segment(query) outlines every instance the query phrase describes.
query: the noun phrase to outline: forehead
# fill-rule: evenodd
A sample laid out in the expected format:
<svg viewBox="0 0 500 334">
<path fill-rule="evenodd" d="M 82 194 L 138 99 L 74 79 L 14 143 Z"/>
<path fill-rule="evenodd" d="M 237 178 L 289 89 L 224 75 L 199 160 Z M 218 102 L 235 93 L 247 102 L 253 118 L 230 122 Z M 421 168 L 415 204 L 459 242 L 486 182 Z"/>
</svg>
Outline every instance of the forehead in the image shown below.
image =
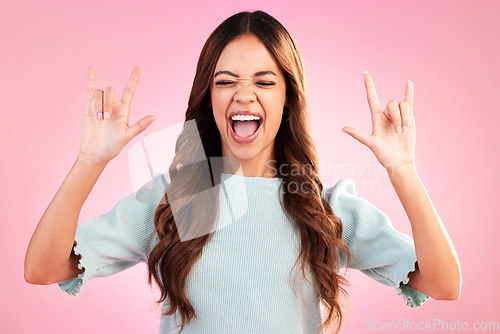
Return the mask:
<svg viewBox="0 0 500 334">
<path fill-rule="evenodd" d="M 271 70 L 276 73 L 280 72 L 279 67 L 273 56 L 256 36 L 251 34 L 243 35 L 236 38 L 226 45 L 221 54 L 217 63 L 215 72 L 222 70 L 228 70 L 242 76 L 251 76 L 258 71 Z"/>
</svg>

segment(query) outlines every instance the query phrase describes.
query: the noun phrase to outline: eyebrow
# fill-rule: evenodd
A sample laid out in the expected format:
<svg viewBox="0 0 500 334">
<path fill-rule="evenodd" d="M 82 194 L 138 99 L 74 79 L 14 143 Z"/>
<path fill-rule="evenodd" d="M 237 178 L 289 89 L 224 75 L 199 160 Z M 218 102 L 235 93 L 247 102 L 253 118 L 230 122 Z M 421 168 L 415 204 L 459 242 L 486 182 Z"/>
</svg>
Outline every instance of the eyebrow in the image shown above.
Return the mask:
<svg viewBox="0 0 500 334">
<path fill-rule="evenodd" d="M 222 74 L 226 74 L 232 76 L 236 78 L 239 78 L 239 76 L 231 71 L 223 70 L 215 73 L 214 77 L 215 77 Z M 255 73 L 254 76 L 258 76 L 271 75 L 278 76 L 272 71 L 269 70 L 265 71 L 260 71 Z"/>
</svg>

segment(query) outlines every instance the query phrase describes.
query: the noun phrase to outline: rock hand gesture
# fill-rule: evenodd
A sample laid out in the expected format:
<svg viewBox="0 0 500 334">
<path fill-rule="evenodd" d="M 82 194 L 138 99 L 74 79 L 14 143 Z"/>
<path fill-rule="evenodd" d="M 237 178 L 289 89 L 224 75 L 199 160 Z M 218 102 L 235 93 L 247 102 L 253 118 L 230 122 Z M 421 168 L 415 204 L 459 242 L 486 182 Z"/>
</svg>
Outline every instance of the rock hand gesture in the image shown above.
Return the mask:
<svg viewBox="0 0 500 334">
<path fill-rule="evenodd" d="M 130 107 L 141 72 L 140 67 L 135 67 L 127 83 L 120 101 L 115 102 L 115 93 L 113 88 L 108 87 L 103 90 L 96 89 L 96 68 L 92 66 L 88 70 L 87 103 L 84 113 L 82 131 L 82 135 L 79 156 L 92 160 L 97 163 L 106 163 L 118 155 L 123 148 L 130 140 L 143 131 L 156 119 L 153 115 L 146 116 L 133 125 L 129 126 L 129 117 Z"/>
<path fill-rule="evenodd" d="M 371 113 L 372 121 L 372 134 L 369 135 L 353 127 L 345 127 L 341 130 L 347 133 L 360 142 L 370 148 L 383 167 L 389 172 L 391 172 L 402 167 L 414 167 L 415 125 L 413 114 L 413 84 L 409 79 L 406 83 L 405 99 L 398 104 L 394 99 L 389 102 L 384 110 L 381 109 L 372 78 L 368 72 L 364 72 L 364 78 L 368 102 Z"/>
<path fill-rule="evenodd" d="M 390 180 L 405 210 L 411 226 L 418 264 L 415 270 L 408 274 L 409 281 L 407 285 L 436 299 L 454 300 L 459 297 L 461 290 L 461 271 L 458 257 L 450 238 L 417 173 L 414 161 L 415 125 L 413 114 L 413 83 L 408 80 L 406 84 L 405 99 L 398 104 L 393 100 L 389 102 L 383 112 L 380 106 L 372 79 L 369 73 L 365 71 L 364 78 L 368 101 L 372 118 L 372 134 L 368 135 L 355 128 L 345 126 L 342 130 L 371 149 L 378 160 L 387 171 Z"/>
<path fill-rule="evenodd" d="M 146 116 L 132 126 L 128 126 L 130 106 L 140 75 L 140 67 L 134 68 L 120 101 L 115 103 L 115 94 L 113 88 L 108 87 L 103 90 L 96 90 L 96 70 L 92 65 L 88 72 L 88 83 L 87 104 L 84 112 L 81 143 L 78 156 L 73 166 L 40 220 L 28 247 L 25 260 L 25 280 L 30 283 L 37 284 L 50 284 L 73 278 L 82 273 L 84 269 L 79 269 L 79 255 L 72 251 L 80 212 L 86 199 L 108 162 L 116 156 L 130 140 L 147 128 L 155 119 L 153 115 Z"/>
</svg>

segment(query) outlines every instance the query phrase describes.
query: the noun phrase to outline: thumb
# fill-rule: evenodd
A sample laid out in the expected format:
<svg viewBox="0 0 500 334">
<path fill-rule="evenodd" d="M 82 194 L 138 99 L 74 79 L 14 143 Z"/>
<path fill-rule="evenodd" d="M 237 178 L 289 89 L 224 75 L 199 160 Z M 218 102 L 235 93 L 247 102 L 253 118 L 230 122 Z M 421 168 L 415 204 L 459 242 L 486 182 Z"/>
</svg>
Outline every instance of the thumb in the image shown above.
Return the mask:
<svg viewBox="0 0 500 334">
<path fill-rule="evenodd" d="M 371 140 L 371 136 L 364 133 L 356 128 L 355 128 L 347 126 L 342 128 L 342 132 L 349 134 L 349 135 L 363 144 L 368 147 L 370 147 Z"/>
<path fill-rule="evenodd" d="M 156 120 L 156 116 L 150 115 L 143 118 L 131 126 L 130 126 L 128 130 L 128 134 L 129 140 L 130 140 L 139 134 L 147 128 L 152 122 Z"/>
</svg>

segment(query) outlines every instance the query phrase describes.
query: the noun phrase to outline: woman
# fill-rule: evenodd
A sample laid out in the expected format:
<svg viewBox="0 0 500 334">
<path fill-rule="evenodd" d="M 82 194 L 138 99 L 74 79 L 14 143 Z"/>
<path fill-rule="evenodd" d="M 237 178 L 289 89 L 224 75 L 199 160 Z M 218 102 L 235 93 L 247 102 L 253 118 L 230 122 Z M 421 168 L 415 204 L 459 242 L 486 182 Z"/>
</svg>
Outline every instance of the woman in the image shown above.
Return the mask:
<svg viewBox="0 0 500 334">
<path fill-rule="evenodd" d="M 111 275 L 140 262 L 147 262 L 150 285 L 153 279 L 159 285 L 164 308 L 160 331 L 178 328 L 185 333 L 320 332 L 330 325 L 340 328 L 342 317 L 340 299 L 345 281 L 338 271 L 344 267 L 359 269 L 381 283 L 394 287 L 410 307 L 418 307 L 430 296 L 436 299 L 457 299 L 460 293 L 461 279 L 460 267 L 453 246 L 416 173 L 414 159 L 413 84 L 407 81 L 405 100 L 397 104 L 392 100 L 382 112 L 370 74 L 364 74 L 373 127 L 372 136 L 347 126 L 343 130 L 371 149 L 387 173 L 410 219 L 414 240 L 394 230 L 386 216 L 366 201 L 357 197 L 352 180 L 342 180 L 331 188 L 325 190 L 318 176 L 317 155 L 308 129 L 302 63 L 294 42 L 284 27 L 268 14 L 258 11 L 239 13 L 227 19 L 209 37 L 200 55 L 186 114 L 186 124 L 177 141 L 176 154 L 170 168 L 170 183 L 161 175 L 154 178 L 153 184 L 161 189 L 165 196 L 145 199 L 140 191 L 120 201 L 109 214 L 89 219 L 77 227 L 79 212 L 86 198 L 106 164 L 117 155 L 129 140 L 147 128 L 155 118 L 150 115 L 129 127 L 128 118 L 130 105 L 140 73 L 139 67 L 134 69 L 120 102 L 116 103 L 113 89 L 97 90 L 95 86 L 95 68 L 89 69 L 88 102 L 85 111 L 80 152 L 75 164 L 37 226 L 26 254 L 25 275 L 28 282 L 38 284 L 58 283 L 64 291 L 76 296 L 84 284 L 93 277 Z M 323 324 L 320 302 L 328 308 L 328 316 Z"/>
</svg>

